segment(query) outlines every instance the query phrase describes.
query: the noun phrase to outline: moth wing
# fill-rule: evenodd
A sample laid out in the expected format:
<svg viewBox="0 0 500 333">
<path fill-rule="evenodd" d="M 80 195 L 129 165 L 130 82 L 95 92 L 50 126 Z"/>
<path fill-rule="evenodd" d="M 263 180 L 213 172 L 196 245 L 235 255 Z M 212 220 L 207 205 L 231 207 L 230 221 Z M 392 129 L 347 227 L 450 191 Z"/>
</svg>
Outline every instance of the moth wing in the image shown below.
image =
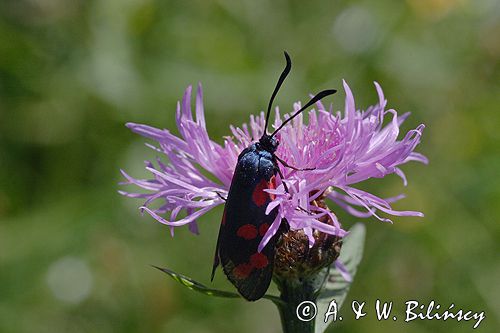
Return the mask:
<svg viewBox="0 0 500 333">
<path fill-rule="evenodd" d="M 270 160 L 265 160 L 256 153 L 251 152 L 239 160 L 235 171 L 226 204 L 220 229 L 214 268 L 220 261 L 227 277 L 236 287 L 242 296 L 248 300 L 255 300 L 261 298 L 267 290 L 271 281 L 274 263 L 275 243 L 276 237 L 272 238 L 260 253 L 257 247 L 278 213 L 273 210 L 269 215 L 265 214 L 268 203 L 272 200 L 271 195 L 263 190 L 275 187 L 275 168 Z"/>
</svg>

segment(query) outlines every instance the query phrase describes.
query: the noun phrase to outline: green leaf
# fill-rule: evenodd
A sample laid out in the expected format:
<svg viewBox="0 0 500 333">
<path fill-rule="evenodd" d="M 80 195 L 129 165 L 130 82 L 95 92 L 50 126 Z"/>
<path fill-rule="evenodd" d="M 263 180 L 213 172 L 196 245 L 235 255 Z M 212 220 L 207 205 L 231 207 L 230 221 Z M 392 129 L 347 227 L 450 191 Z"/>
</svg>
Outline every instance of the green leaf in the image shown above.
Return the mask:
<svg viewBox="0 0 500 333">
<path fill-rule="evenodd" d="M 166 268 L 162 268 L 152 265 L 156 268 L 165 273 L 178 282 L 189 289 L 196 291 L 209 296 L 221 297 L 230 298 L 242 298 L 239 294 L 233 292 L 225 291 L 209 288 L 202 284 L 184 275 L 175 272 Z M 263 298 L 273 301 L 275 304 L 282 303 L 282 302 L 278 297 L 270 295 L 264 295 Z"/>
<path fill-rule="evenodd" d="M 338 269 L 332 264 L 329 275 L 316 301 L 317 309 L 317 316 L 315 320 L 315 333 L 321 333 L 325 331 L 328 326 L 332 323 L 332 315 L 326 323 L 324 321 L 330 302 L 335 299 L 337 306 L 337 311 L 340 310 L 349 290 L 351 283 L 345 280 Z M 364 246 L 366 231 L 364 224 L 356 223 L 350 230 L 348 235 L 344 238 L 339 260 L 343 263 L 353 280 L 360 262 L 362 258 Z M 339 315 L 337 313 L 337 321 Z"/>
</svg>

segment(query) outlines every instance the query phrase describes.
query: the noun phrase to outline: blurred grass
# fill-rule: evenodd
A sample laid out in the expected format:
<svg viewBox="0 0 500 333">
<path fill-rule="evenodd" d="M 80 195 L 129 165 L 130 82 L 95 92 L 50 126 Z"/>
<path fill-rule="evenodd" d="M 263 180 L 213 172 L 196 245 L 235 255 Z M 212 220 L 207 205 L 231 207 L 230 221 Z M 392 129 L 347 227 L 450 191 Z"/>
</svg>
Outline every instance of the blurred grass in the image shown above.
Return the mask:
<svg viewBox="0 0 500 333">
<path fill-rule="evenodd" d="M 249 115 L 263 109 L 282 65 L 282 50 L 288 50 L 296 64 L 277 102 L 283 109 L 317 89 L 341 86 L 342 77 L 349 82 L 360 108 L 377 102 L 372 80 L 381 83 L 392 109 L 413 112 L 404 127 L 407 131 L 422 122 L 427 125 L 419 151 L 430 157 L 430 166 L 412 164 L 404 167 L 410 182 L 406 189 L 396 177 L 370 182 L 365 186 L 385 197 L 404 191 L 408 197 L 395 207 L 424 211 L 425 219 L 397 218 L 394 226 L 369 220 L 367 250 L 348 300 L 388 299 L 400 304 L 414 298 L 423 302 L 433 299 L 444 306 L 452 302 L 465 309 L 484 310 L 487 317 L 480 327 L 484 333 L 500 328 L 500 264 L 498 259 L 500 235 L 500 150 L 500 70 L 500 6 L 495 0 L 319 1 L 139 1 L 26 0 L 0 1 L 0 332 L 234 332 L 279 332 L 277 312 L 266 300 L 255 303 L 209 298 L 185 290 L 148 265 L 165 266 L 207 283 L 221 211 L 213 211 L 200 221 L 201 235 L 196 237 L 181 229 L 170 239 L 169 230 L 137 212 L 139 202 L 117 195 L 120 167 L 137 176 L 144 174 L 142 161 L 156 156 L 143 146 L 144 140 L 123 127 L 128 120 L 174 130 L 174 106 L 188 84 L 203 83 L 209 132 L 215 139 L 227 134 L 228 126 L 246 121 Z M 371 315 L 362 320 L 344 319 L 333 332 L 385 332 L 470 331 L 470 322 L 379 322 Z M 231 289 L 219 271 L 214 286 Z M 336 110 L 342 107 L 343 95 L 333 97 Z M 346 226 L 355 220 L 339 212 Z M 76 262 L 77 271 L 60 263 Z M 397 315 L 402 318 L 404 308 L 400 305 Z"/>
</svg>

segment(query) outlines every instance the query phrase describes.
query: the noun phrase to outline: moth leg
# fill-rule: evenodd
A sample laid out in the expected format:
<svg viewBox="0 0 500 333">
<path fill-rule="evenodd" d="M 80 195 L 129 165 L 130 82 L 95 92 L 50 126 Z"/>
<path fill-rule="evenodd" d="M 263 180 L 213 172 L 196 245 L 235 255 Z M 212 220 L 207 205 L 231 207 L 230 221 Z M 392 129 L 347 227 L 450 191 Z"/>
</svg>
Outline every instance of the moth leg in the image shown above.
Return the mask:
<svg viewBox="0 0 500 333">
<path fill-rule="evenodd" d="M 286 192 L 289 193 L 291 193 L 290 192 L 285 182 L 283 182 L 284 176 L 279 167 L 276 167 L 277 171 L 280 176 L 281 180 L 282 178 L 282 183 Z M 285 162 L 280 159 L 275 155 L 274 156 L 275 158 L 282 163 L 285 167 L 289 167 L 293 169 L 301 171 L 304 170 L 314 170 L 314 168 L 312 169 L 298 169 L 291 167 Z M 300 206 L 297 208 L 309 214 L 310 216 L 313 213 L 304 208 Z"/>
<path fill-rule="evenodd" d="M 289 193 L 291 193 L 290 192 L 285 182 L 283 182 L 284 176 L 279 167 L 276 167 L 277 171 L 280 176 L 281 180 L 282 178 L 282 183 L 286 192 Z M 305 212 L 307 212 L 312 215 L 312 213 L 305 209 L 299 206 L 297 207 Z M 275 157 L 277 158 L 276 155 Z"/>
<path fill-rule="evenodd" d="M 224 198 L 219 192 L 215 192 L 223 201 L 227 201 L 227 198 Z"/>
<path fill-rule="evenodd" d="M 298 171 L 308 171 L 315 170 L 315 168 L 298 168 L 290 165 L 286 162 L 278 157 L 279 156 L 274 155 L 274 156 L 276 159 L 278 161 L 286 167 L 287 167 L 293 170 Z"/>
<path fill-rule="evenodd" d="M 280 167 L 276 167 L 277 171 L 280 176 L 282 183 L 286 192 L 289 193 L 290 193 L 288 188 L 286 184 L 283 180 L 284 180 L 284 176 L 280 169 L 278 168 Z"/>
</svg>

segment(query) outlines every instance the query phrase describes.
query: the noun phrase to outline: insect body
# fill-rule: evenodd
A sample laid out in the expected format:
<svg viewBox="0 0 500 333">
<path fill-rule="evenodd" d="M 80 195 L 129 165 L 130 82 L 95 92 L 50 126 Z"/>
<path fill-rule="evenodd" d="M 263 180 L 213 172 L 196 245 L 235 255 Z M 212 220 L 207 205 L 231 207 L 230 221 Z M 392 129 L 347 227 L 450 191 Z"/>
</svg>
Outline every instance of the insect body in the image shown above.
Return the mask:
<svg viewBox="0 0 500 333">
<path fill-rule="evenodd" d="M 265 189 L 276 188 L 276 175 L 281 173 L 277 161 L 289 166 L 275 155 L 279 143 L 275 135 L 283 126 L 300 113 L 319 100 L 336 92 L 335 90 L 326 90 L 319 93 L 311 99 L 308 103 L 280 125 L 270 136 L 266 130 L 273 101 L 279 89 L 291 68 L 291 60 L 285 51 L 286 66 L 279 79 L 268 105 L 264 134 L 259 140 L 243 150 L 239 156 L 228 194 L 220 227 L 212 273 L 212 281 L 217 267 L 221 263 L 225 274 L 244 298 L 250 301 L 256 300 L 262 297 L 268 289 L 272 278 L 274 263 L 275 245 L 280 233 L 279 231 L 270 239 L 262 251 L 258 252 L 258 246 L 277 215 L 277 208 L 266 215 L 266 208 L 273 198 Z"/>
</svg>

